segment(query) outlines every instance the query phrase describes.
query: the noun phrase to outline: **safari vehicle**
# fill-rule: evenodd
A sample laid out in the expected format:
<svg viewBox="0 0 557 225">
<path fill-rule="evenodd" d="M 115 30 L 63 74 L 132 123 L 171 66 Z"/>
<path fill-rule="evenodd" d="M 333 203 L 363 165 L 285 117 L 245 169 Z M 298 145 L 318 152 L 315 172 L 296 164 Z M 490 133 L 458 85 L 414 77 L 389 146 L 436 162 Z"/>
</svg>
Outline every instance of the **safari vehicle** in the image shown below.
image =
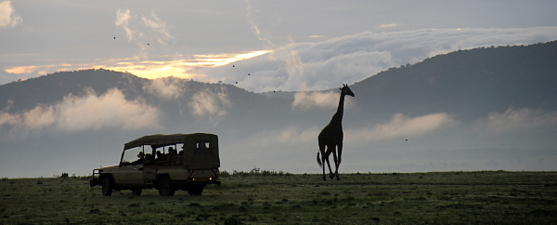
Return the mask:
<svg viewBox="0 0 557 225">
<path fill-rule="evenodd" d="M 173 196 L 176 190 L 185 190 L 191 195 L 201 195 L 206 184 L 221 184 L 218 180 L 220 163 L 218 147 L 218 139 L 217 135 L 205 133 L 195 133 L 191 134 L 174 134 L 166 135 L 160 134 L 145 136 L 124 144 L 124 148 L 118 165 L 108 166 L 93 170 L 93 175 L 89 185 L 93 187 L 98 185 L 102 186 L 102 195 L 111 196 L 114 190 L 132 190 L 133 195 L 141 195 L 143 189 L 156 188 L 161 196 Z"/>
</svg>

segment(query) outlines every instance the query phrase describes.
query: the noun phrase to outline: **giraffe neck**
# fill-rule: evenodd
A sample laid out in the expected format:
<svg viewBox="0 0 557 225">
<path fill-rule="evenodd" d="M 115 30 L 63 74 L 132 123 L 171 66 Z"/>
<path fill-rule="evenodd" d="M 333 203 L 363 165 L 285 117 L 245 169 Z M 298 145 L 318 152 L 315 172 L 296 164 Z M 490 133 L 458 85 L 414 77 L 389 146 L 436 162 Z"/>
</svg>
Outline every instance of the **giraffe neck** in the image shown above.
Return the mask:
<svg viewBox="0 0 557 225">
<path fill-rule="evenodd" d="M 331 123 L 336 123 L 340 125 L 342 124 L 342 120 L 344 108 L 344 102 L 345 94 L 341 94 L 338 107 L 336 112 L 333 117 Z"/>
</svg>

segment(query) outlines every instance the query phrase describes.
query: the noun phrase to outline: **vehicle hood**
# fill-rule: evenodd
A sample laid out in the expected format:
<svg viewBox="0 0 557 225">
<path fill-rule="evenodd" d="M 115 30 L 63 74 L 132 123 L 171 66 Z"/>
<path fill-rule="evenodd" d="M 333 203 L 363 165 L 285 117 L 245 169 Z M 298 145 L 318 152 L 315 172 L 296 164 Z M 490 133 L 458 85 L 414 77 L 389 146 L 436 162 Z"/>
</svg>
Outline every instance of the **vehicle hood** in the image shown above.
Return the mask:
<svg viewBox="0 0 557 225">
<path fill-rule="evenodd" d="M 112 165 L 108 166 L 105 166 L 99 169 L 102 169 L 104 173 L 106 171 L 110 171 L 117 170 L 119 167 L 119 165 Z"/>
</svg>

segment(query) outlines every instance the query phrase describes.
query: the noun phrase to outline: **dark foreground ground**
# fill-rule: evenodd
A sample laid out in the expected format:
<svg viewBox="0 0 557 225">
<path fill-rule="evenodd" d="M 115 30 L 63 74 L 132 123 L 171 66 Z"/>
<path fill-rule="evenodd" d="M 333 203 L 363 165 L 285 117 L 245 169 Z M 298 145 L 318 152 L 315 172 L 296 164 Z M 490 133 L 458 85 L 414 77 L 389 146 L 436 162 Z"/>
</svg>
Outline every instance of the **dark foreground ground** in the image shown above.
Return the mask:
<svg viewBox="0 0 557 225">
<path fill-rule="evenodd" d="M 145 190 L 141 196 L 133 196 L 130 191 L 115 192 L 112 197 L 102 197 L 100 187 L 89 188 L 87 178 L 59 178 L 1 179 L 0 184 L 0 224 L 557 224 L 557 172 L 513 172 L 497 171 L 370 174 L 341 174 L 342 181 L 321 181 L 321 176 L 316 174 L 295 175 L 265 171 L 264 172 L 238 173 L 221 177 L 222 185 L 207 187 L 202 196 L 190 196 L 179 190 L 174 197 L 161 197 L 156 190 Z"/>
</svg>

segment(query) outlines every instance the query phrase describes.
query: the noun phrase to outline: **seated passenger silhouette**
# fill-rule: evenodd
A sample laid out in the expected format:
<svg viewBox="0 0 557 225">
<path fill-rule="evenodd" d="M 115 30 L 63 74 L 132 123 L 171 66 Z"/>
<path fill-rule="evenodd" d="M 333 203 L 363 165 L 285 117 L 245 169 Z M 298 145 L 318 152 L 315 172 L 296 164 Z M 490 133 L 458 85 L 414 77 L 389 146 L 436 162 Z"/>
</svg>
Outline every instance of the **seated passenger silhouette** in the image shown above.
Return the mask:
<svg viewBox="0 0 557 225">
<path fill-rule="evenodd" d="M 153 155 L 149 154 L 145 154 L 144 160 L 145 158 L 145 163 L 146 165 L 150 165 L 154 164 L 155 161 Z"/>
<path fill-rule="evenodd" d="M 131 163 L 134 165 L 141 164 L 142 164 L 144 160 L 144 154 L 143 152 L 139 152 L 137 156 L 139 159 Z"/>
<path fill-rule="evenodd" d="M 172 160 L 172 157 L 177 155 L 176 150 L 174 148 L 170 147 L 169 150 L 169 152 L 167 156 L 166 157 L 165 161 L 167 161 L 167 164 L 170 165 Z"/>
</svg>

